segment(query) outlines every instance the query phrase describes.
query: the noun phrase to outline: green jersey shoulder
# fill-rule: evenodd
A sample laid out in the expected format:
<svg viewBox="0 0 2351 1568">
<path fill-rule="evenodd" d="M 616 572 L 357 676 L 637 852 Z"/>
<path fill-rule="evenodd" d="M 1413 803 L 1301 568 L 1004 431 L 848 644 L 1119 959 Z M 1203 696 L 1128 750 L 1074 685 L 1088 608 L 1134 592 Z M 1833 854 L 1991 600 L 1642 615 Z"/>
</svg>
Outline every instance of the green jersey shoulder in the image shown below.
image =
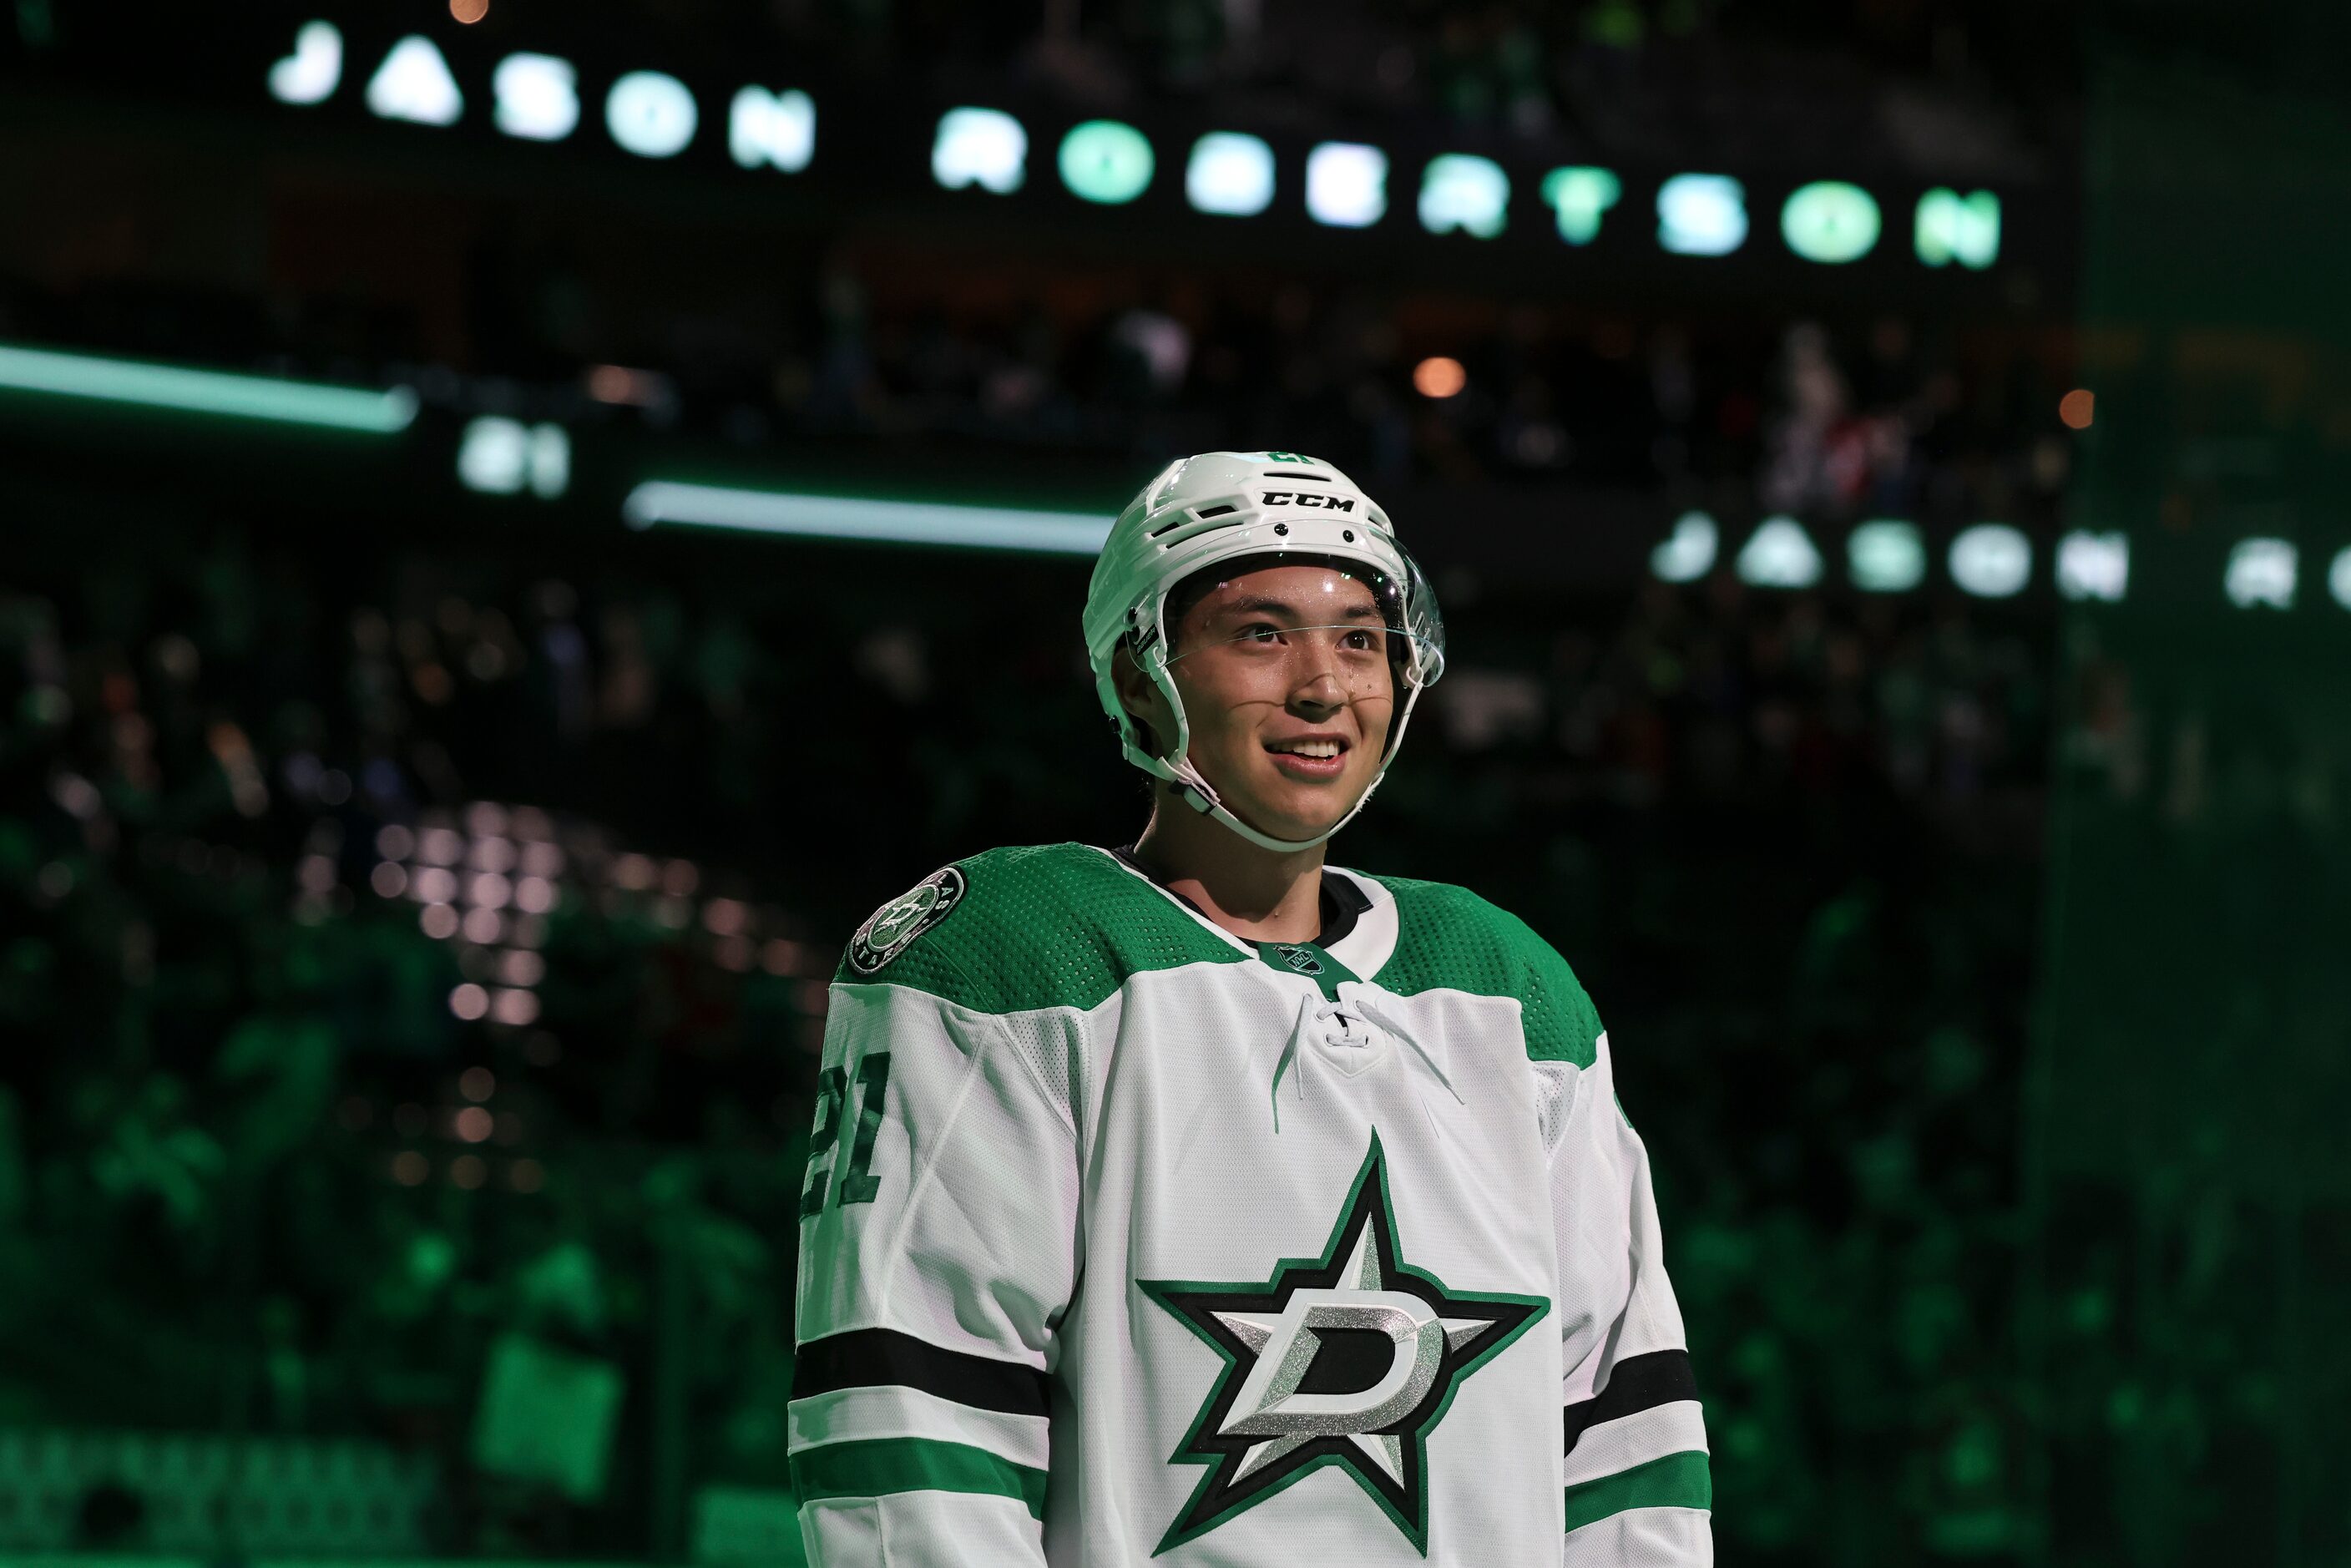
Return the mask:
<svg viewBox="0 0 2351 1568">
<path fill-rule="evenodd" d="M 1382 987 L 1401 996 L 1447 988 L 1519 999 L 1528 1055 L 1534 1060 L 1566 1061 L 1583 1068 L 1593 1064 L 1602 1027 L 1595 1007 L 1566 960 L 1522 920 L 1458 885 L 1402 878 L 1376 877 L 1396 902 L 1398 936 L 1395 951 L 1374 977 Z"/>
</svg>

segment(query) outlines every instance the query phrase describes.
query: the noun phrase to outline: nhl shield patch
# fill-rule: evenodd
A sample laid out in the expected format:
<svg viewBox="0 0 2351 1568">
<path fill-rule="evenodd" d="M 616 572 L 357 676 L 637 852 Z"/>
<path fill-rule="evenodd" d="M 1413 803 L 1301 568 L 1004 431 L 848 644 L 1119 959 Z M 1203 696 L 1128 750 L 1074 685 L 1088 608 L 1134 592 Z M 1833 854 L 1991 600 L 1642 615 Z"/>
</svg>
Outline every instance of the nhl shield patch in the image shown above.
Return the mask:
<svg viewBox="0 0 2351 1568">
<path fill-rule="evenodd" d="M 967 884 L 961 869 L 950 865 L 928 876 L 905 894 L 881 907 L 856 932 L 846 953 L 850 967 L 860 975 L 871 975 L 880 970 L 925 932 L 944 920 L 963 899 Z"/>
</svg>

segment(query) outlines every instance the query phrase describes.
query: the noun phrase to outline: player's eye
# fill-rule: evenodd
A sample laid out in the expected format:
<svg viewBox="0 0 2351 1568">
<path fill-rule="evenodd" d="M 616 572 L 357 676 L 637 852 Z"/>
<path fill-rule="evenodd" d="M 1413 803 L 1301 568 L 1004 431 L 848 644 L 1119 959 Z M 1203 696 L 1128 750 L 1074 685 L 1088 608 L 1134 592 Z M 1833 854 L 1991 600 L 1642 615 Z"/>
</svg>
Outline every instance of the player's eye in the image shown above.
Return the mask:
<svg viewBox="0 0 2351 1568">
<path fill-rule="evenodd" d="M 1379 636 L 1374 631 L 1364 628 L 1354 628 L 1343 634 L 1342 646 L 1352 652 L 1370 653 L 1379 651 Z"/>
<path fill-rule="evenodd" d="M 1271 622 L 1253 622 L 1243 628 L 1235 640 L 1261 644 L 1270 644 L 1280 637 L 1280 629 Z"/>
</svg>

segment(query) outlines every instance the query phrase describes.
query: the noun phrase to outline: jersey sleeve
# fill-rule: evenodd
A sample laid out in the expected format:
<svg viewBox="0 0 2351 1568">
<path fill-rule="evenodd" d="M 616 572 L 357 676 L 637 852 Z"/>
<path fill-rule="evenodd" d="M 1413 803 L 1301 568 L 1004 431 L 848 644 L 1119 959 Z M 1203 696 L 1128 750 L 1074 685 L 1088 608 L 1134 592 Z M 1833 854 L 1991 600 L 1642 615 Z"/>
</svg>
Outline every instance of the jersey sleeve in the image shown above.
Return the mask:
<svg viewBox="0 0 2351 1568">
<path fill-rule="evenodd" d="M 1079 1176 L 1072 1120 L 1035 1064 L 1052 1041 L 1016 1042 L 1000 1017 L 957 998 L 952 962 L 932 951 L 862 976 L 846 967 L 831 988 L 811 1154 L 801 1197 L 795 1380 L 789 1411 L 789 1454 L 804 1541 L 812 1568 L 932 1568 L 938 1564 L 1040 1564 L 1049 1456 L 1048 1375 L 1056 1359 L 1055 1335 L 1076 1281 Z"/>
<path fill-rule="evenodd" d="M 1681 1317 L 1667 1277 L 1646 1149 L 1617 1103 L 1607 1035 L 1602 1032 L 1573 1086 L 1565 1124 L 1552 1156 L 1552 1184 L 1562 1287 L 1564 1558 L 1567 1568 L 1693 1568 L 1712 1563 L 1708 1443 Z"/>
</svg>

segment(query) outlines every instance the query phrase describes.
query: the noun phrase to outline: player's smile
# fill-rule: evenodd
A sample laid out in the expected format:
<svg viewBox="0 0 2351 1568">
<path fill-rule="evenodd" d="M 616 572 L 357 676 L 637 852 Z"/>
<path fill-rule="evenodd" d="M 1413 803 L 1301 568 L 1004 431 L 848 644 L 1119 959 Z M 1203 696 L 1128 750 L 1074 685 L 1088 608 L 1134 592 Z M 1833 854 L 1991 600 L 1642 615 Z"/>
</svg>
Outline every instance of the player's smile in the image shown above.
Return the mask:
<svg viewBox="0 0 2351 1568">
<path fill-rule="evenodd" d="M 1332 731 L 1318 731 L 1311 734 L 1267 740 L 1263 747 L 1274 759 L 1276 767 L 1287 776 L 1305 780 L 1326 782 L 1340 779 L 1346 770 L 1346 755 L 1353 747 L 1348 737 Z"/>
</svg>

